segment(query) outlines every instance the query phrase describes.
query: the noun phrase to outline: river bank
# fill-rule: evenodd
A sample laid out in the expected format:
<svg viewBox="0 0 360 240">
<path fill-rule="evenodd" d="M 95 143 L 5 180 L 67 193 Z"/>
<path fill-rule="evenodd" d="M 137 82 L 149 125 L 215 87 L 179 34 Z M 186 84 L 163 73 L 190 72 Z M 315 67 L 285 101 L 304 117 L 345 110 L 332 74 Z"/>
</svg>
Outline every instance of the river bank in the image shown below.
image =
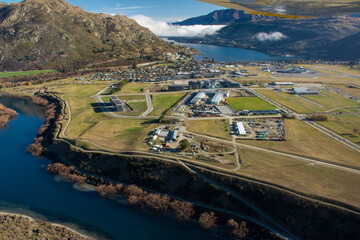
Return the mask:
<svg viewBox="0 0 360 240">
<path fill-rule="evenodd" d="M 8 122 L 17 117 L 19 115 L 16 113 L 17 112 L 13 110 L 5 107 L 4 105 L 0 104 L 0 129 L 7 126 Z"/>
<path fill-rule="evenodd" d="M 58 224 L 50 223 L 41 221 L 25 215 L 6 212 L 0 212 L 0 235 L 2 239 L 13 239 L 24 240 L 31 239 L 35 238 L 39 240 L 54 239 L 63 239 L 84 240 L 88 240 L 92 238 L 90 238 L 75 231 L 65 226 Z"/>
<path fill-rule="evenodd" d="M 64 139 L 59 139 L 57 134 L 61 129 L 61 120 L 58 127 L 51 119 L 48 130 L 46 134 L 42 135 L 44 142 L 41 142 L 45 148 L 42 155 L 51 159 L 56 162 L 61 162 L 77 168 L 81 173 L 81 177 L 86 177 L 86 182 L 98 187 L 102 185 L 108 186 L 113 183 L 135 184 L 143 189 L 149 189 L 157 193 L 167 194 L 195 204 L 199 207 L 192 220 L 197 220 L 204 211 L 214 211 L 218 217 L 218 224 L 224 226 L 231 217 L 237 216 L 237 221 L 249 220 L 250 237 L 256 239 L 260 238 L 267 239 L 279 239 L 280 237 L 274 234 L 266 228 L 266 224 L 272 224 L 265 220 L 265 225 L 260 227 L 264 219 L 258 216 L 244 204 L 226 191 L 220 189 L 202 178 L 201 174 L 197 174 L 190 171 L 176 161 L 163 161 L 150 156 L 138 156 L 128 153 L 127 156 L 96 151 L 89 151 L 75 147 Z M 274 219 L 299 236 L 306 238 L 322 239 L 324 232 L 328 235 L 347 237 L 358 234 L 358 230 L 354 227 L 360 219 L 353 215 L 314 202 L 291 196 L 287 193 L 244 180 L 236 181 L 229 177 L 209 176 L 208 178 L 249 200 L 252 205 L 259 206 Z M 54 119 L 58 119 L 65 107 L 60 100 L 49 96 L 43 96 L 56 105 Z M 206 175 L 202 170 L 191 168 Z M 305 220 L 310 218 L 315 221 L 309 222 Z M 308 231 L 315 227 L 318 231 Z M 214 228 L 216 233 L 219 228 Z M 330 227 L 335 225 L 336 228 Z"/>
</svg>

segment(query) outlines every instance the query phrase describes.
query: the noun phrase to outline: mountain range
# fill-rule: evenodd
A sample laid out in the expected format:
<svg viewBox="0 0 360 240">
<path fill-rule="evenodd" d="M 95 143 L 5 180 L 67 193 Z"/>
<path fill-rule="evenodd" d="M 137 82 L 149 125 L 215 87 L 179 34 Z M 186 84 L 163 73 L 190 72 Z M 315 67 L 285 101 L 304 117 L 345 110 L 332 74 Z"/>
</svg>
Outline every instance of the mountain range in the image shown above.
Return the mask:
<svg viewBox="0 0 360 240">
<path fill-rule="evenodd" d="M 0 71 L 46 68 L 69 68 L 95 62 L 107 61 L 111 59 L 161 55 L 165 52 L 173 51 L 174 46 L 162 40 L 146 28 L 141 27 L 135 21 L 124 16 L 113 16 L 86 12 L 82 8 L 70 5 L 65 0 L 26 0 L 20 3 L 6 4 L 0 4 Z"/>
<path fill-rule="evenodd" d="M 209 25 L 226 24 L 227 26 L 221 29 L 217 34 L 200 38 L 174 38 L 174 40 L 185 42 L 199 42 L 218 45 L 253 49 L 276 55 L 293 55 L 299 57 L 314 59 L 345 60 L 360 60 L 360 45 L 359 41 L 360 25 L 360 18 L 348 16 L 325 18 L 301 19 L 289 19 L 245 14 L 240 11 L 228 9 L 215 11 L 207 15 L 189 19 L 173 24 L 180 25 Z"/>
</svg>

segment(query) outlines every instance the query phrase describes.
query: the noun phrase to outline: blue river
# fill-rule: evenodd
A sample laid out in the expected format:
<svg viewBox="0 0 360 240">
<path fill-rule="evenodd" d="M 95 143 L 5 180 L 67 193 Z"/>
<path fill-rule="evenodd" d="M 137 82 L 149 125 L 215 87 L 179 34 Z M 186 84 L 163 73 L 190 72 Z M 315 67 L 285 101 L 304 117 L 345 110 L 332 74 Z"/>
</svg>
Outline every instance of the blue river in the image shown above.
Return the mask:
<svg viewBox="0 0 360 240">
<path fill-rule="evenodd" d="M 69 183 L 61 181 L 56 177 L 47 173 L 45 167 L 50 161 L 46 159 L 39 160 L 24 151 L 36 135 L 37 129 L 43 124 L 44 120 L 40 110 L 34 111 L 35 107 L 23 103 L 13 108 L 18 111 L 19 115 L 16 119 L 9 122 L 8 127 L 0 130 L 0 211 L 19 213 L 71 227 L 83 233 L 89 234 L 97 239 L 121 239 L 132 240 L 155 239 L 160 240 L 164 239 L 181 240 L 217 239 L 221 237 L 202 231 L 197 223 L 181 223 L 170 217 L 154 215 L 139 209 L 134 209 L 125 204 L 100 198 L 95 191 L 81 191 Z M 9 106 L 9 102 L 4 102 L 0 97 L 0 103 Z"/>
</svg>

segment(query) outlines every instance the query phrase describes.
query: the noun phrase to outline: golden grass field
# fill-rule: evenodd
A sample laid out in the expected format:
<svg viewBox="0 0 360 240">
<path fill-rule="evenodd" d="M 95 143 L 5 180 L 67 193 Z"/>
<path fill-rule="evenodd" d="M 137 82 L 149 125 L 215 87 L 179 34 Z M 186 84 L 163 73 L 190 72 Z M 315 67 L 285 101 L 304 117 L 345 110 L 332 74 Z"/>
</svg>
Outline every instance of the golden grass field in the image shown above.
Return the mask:
<svg viewBox="0 0 360 240">
<path fill-rule="evenodd" d="M 188 124 L 187 130 L 192 132 L 210 136 L 212 136 L 225 139 L 231 139 L 230 133 L 231 133 L 230 129 L 229 122 L 228 120 L 190 120 Z"/>
<path fill-rule="evenodd" d="M 291 158 L 270 153 L 265 153 L 262 151 L 258 151 L 241 147 L 240 150 L 243 166 L 239 172 L 240 175 L 246 176 L 269 182 L 305 193 L 319 196 L 323 196 L 347 203 L 355 206 L 360 207 L 360 183 L 360 175 L 321 166 L 311 165 Z"/>
<path fill-rule="evenodd" d="M 356 151 L 351 149 L 334 139 L 320 132 L 316 129 L 298 120 L 285 120 L 286 127 L 287 141 L 254 141 L 238 140 L 238 142 L 249 145 L 291 154 L 313 158 L 326 160 L 326 161 L 360 167 L 360 162 L 359 153 Z"/>
<path fill-rule="evenodd" d="M 169 94 L 156 94 L 152 95 L 152 100 L 154 109 L 150 114 L 150 116 L 159 116 L 182 98 L 185 94 L 186 93 L 171 93 Z"/>
<path fill-rule="evenodd" d="M 336 116 L 331 116 L 329 121 L 321 121 L 317 123 L 321 125 L 340 135 L 345 138 L 355 143 L 360 145 L 360 135 L 355 134 L 353 130 L 356 129 L 360 129 L 360 117 L 357 115 L 338 115 Z"/>
</svg>

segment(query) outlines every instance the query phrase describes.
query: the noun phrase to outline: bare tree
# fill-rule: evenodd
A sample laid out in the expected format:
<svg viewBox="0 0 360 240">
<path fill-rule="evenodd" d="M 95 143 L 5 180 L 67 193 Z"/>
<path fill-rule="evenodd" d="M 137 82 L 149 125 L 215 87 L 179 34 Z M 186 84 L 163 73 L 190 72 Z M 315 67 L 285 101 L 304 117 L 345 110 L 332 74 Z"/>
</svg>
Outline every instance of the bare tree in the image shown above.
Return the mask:
<svg viewBox="0 0 360 240">
<path fill-rule="evenodd" d="M 184 202 L 176 200 L 175 200 L 171 202 L 170 207 L 175 213 L 178 219 L 187 220 L 188 220 L 195 214 L 194 207 L 192 203 Z"/>
<path fill-rule="evenodd" d="M 207 230 L 211 230 L 209 229 L 216 227 L 217 219 L 217 218 L 213 212 L 207 213 L 209 212 L 205 212 L 201 214 L 198 221 L 201 226 L 202 227 Z"/>
<path fill-rule="evenodd" d="M 244 221 L 241 222 L 240 225 L 233 219 L 229 219 L 226 225 L 227 232 L 231 235 L 237 238 L 244 238 L 249 235 L 249 230 L 247 227 L 247 223 Z"/>
</svg>

